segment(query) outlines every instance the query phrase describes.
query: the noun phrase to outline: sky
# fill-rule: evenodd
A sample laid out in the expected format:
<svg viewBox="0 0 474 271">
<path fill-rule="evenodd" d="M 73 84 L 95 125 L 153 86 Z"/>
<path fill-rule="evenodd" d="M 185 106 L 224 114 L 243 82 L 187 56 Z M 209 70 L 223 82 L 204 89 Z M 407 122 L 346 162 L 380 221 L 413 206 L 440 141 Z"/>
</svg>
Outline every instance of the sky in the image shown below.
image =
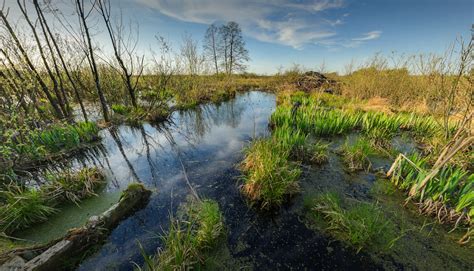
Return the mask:
<svg viewBox="0 0 474 271">
<path fill-rule="evenodd" d="M 359 63 L 379 52 L 387 55 L 394 51 L 400 54 L 435 53 L 443 53 L 458 37 L 471 38 L 471 27 L 474 22 L 474 0 L 272 0 L 249 1 L 244 0 L 110 0 L 117 10 L 122 9 L 124 18 L 134 21 L 139 25 L 140 49 L 144 51 L 156 47 L 155 35 L 163 36 L 177 47 L 185 33 L 202 42 L 208 24 L 235 21 L 241 26 L 251 60 L 248 64 L 248 71 L 263 74 L 275 73 L 279 67 L 287 68 L 297 63 L 309 69 L 319 69 L 324 62 L 327 71 L 344 72 L 344 65 L 352 61 Z"/>
</svg>

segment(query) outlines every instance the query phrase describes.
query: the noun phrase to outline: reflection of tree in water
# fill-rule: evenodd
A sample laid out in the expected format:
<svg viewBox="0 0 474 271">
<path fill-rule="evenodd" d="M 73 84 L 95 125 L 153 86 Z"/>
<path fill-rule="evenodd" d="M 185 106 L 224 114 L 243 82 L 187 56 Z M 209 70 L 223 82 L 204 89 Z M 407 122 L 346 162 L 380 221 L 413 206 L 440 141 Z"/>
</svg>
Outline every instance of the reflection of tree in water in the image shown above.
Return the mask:
<svg viewBox="0 0 474 271">
<path fill-rule="evenodd" d="M 109 132 L 112 138 L 115 142 L 117 144 L 118 148 L 124 159 L 126 163 L 129 168 L 130 172 L 136 181 L 141 182 L 133 166 L 129 160 L 124 150 L 122 142 L 119 137 L 119 135 L 115 127 L 109 129 Z"/>
<path fill-rule="evenodd" d="M 207 104 L 201 105 L 192 110 L 188 110 L 180 111 L 176 122 L 182 132 L 183 131 L 189 138 L 193 138 L 197 142 L 204 137 L 204 135 L 210 131 L 213 126 L 219 126 L 226 125 L 235 128 L 238 126 L 241 120 L 242 112 L 246 109 L 244 105 L 236 103 L 236 99 L 232 99 L 232 100 L 218 104 Z"/>
</svg>

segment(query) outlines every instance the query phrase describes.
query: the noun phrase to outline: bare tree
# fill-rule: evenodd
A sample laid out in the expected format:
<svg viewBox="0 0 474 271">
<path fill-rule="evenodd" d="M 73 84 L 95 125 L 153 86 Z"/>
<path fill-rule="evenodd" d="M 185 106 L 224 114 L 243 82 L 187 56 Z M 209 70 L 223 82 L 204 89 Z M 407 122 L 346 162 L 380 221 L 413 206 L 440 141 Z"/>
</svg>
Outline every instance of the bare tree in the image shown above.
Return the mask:
<svg viewBox="0 0 474 271">
<path fill-rule="evenodd" d="M 192 75 L 196 75 L 201 72 L 201 68 L 204 62 L 204 57 L 199 54 L 197 41 L 193 39 L 191 35 L 185 34 L 183 37 L 183 43 L 181 47 L 181 55 L 183 58 L 185 69 L 188 74 Z"/>
<path fill-rule="evenodd" d="M 26 51 L 24 45 L 20 41 L 12 26 L 8 20 L 8 11 L 4 12 L 4 6 L 0 10 L 0 18 L 5 28 L 11 37 L 12 41 L 16 48 L 19 52 L 21 59 L 26 65 L 33 75 L 35 79 L 39 84 L 42 91 L 50 103 L 53 109 L 55 116 L 59 118 L 64 118 L 65 116 L 55 97 L 53 96 L 38 70 L 34 65 L 30 57 Z"/>
<path fill-rule="evenodd" d="M 215 24 L 211 24 L 208 28 L 205 35 L 204 42 L 204 53 L 206 58 L 213 63 L 215 70 L 215 74 L 219 74 L 218 62 L 219 62 L 218 48 L 218 43 L 220 39 L 219 34 L 220 33 L 218 28 Z"/>
<path fill-rule="evenodd" d="M 137 107 L 136 92 L 138 82 L 143 72 L 143 66 L 144 56 L 137 58 L 137 61 L 134 61 L 136 47 L 138 43 L 138 34 L 134 40 L 132 34 L 132 28 L 128 33 L 128 40 L 124 36 L 125 29 L 121 15 L 118 23 L 114 28 L 111 22 L 111 5 L 109 0 L 98 0 L 97 5 L 98 10 L 104 21 L 113 49 L 115 58 L 118 63 L 122 79 L 130 96 L 133 107 Z M 133 80 L 134 71 L 136 73 L 135 80 Z M 138 33 L 137 29 L 133 32 Z M 135 62 L 138 65 L 134 65 Z"/>
<path fill-rule="evenodd" d="M 221 36 L 220 47 L 220 52 L 223 56 L 223 64 L 225 68 L 227 74 L 231 74 L 235 71 L 242 71 L 246 68 L 245 64 L 249 59 L 248 51 L 245 47 L 245 41 L 243 40 L 242 33 L 240 26 L 235 22 L 229 22 L 225 25 L 221 26 L 219 30 Z"/>
<path fill-rule="evenodd" d="M 76 0 L 75 3 L 76 9 L 79 19 L 79 23 L 83 34 L 83 38 L 87 47 L 88 51 L 87 57 L 89 64 L 90 69 L 93 76 L 96 90 L 99 97 L 100 102 L 104 119 L 107 123 L 109 120 L 109 116 L 107 104 L 106 100 L 101 87 L 99 72 L 97 66 L 94 54 L 94 50 L 89 29 L 87 22 L 87 18 L 97 3 L 97 1 L 94 1 L 90 10 L 86 12 L 84 2 L 84 0 Z"/>
<path fill-rule="evenodd" d="M 45 47 L 40 40 L 39 35 L 36 28 L 33 24 L 27 11 L 27 8 L 25 0 L 21 1 L 17 0 L 17 4 L 25 20 L 31 29 L 42 61 L 45 68 L 50 79 L 53 84 L 53 90 L 56 96 L 64 116 L 67 117 L 69 116 L 69 112 L 68 107 L 66 103 L 66 99 L 60 91 L 60 87 L 57 79 L 51 68 L 46 56 L 46 53 L 43 47 Z M 51 57 L 53 60 L 54 64 L 56 64 L 54 61 L 54 55 L 50 53 Z M 48 38 L 46 39 L 47 42 L 50 46 Z M 52 48 L 49 46 L 50 49 Z"/>
<path fill-rule="evenodd" d="M 53 35 L 51 30 L 45 17 L 43 11 L 40 6 L 37 0 L 33 0 L 34 5 L 44 33 L 45 37 L 49 36 L 50 40 L 53 45 L 57 55 L 61 63 L 64 72 L 74 92 L 77 101 L 80 106 L 85 122 L 88 120 L 87 114 L 81 97 L 77 85 L 73 79 L 70 71 L 68 67 L 54 35 Z"/>
</svg>

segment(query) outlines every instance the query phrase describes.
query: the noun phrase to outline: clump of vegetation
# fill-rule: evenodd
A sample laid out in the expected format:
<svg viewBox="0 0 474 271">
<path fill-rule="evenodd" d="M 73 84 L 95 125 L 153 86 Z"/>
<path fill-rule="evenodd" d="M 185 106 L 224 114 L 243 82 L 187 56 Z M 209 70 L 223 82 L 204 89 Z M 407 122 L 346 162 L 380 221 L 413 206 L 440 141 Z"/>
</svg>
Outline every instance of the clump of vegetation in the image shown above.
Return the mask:
<svg viewBox="0 0 474 271">
<path fill-rule="evenodd" d="M 78 204 L 81 199 L 96 195 L 95 192 L 99 186 L 103 184 L 105 180 L 102 172 L 98 168 L 94 167 L 95 168 L 84 168 L 77 172 L 66 171 L 58 175 L 49 174 L 47 177 L 48 183 L 41 188 L 48 191 L 56 196 L 58 202 L 69 201 Z"/>
<path fill-rule="evenodd" d="M 95 195 L 94 191 L 104 182 L 104 175 L 96 168 L 86 168 L 74 173 L 70 172 L 66 172 L 55 175 L 49 174 L 47 177 L 47 183 L 37 188 L 24 186 L 13 183 L 7 185 L 5 189 L 0 192 L 0 232 L 10 233 L 22 229 L 27 228 L 36 223 L 44 221 L 53 214 L 59 211 L 58 207 L 61 203 L 68 202 L 72 202 L 78 204 L 81 199 Z"/>
<path fill-rule="evenodd" d="M 390 248 L 396 238 L 396 233 L 394 224 L 382 212 L 377 204 L 365 202 L 356 202 L 348 207 L 336 193 L 327 193 L 321 195 L 313 200 L 310 211 L 320 215 L 327 225 L 326 229 L 336 237 L 347 242 L 356 248 L 358 252 L 363 249 L 368 247 L 379 248 Z"/>
<path fill-rule="evenodd" d="M 124 115 L 126 115 L 131 112 L 131 108 L 125 105 L 121 104 L 113 104 L 111 107 L 112 111 L 117 114 Z"/>
<path fill-rule="evenodd" d="M 385 114 L 368 112 L 362 116 L 361 123 L 362 131 L 372 142 L 375 146 L 380 147 L 390 147 L 390 141 L 395 135 L 398 131 L 400 126 L 400 119 L 396 116 L 392 116 Z"/>
<path fill-rule="evenodd" d="M 54 199 L 44 191 L 39 189 L 30 189 L 16 185 L 10 185 L 7 189 L 1 192 L 2 203 L 0 214 L 0 231 L 9 233 L 19 229 L 27 228 L 35 223 L 45 221 L 50 216 L 58 211 L 54 206 Z"/>
<path fill-rule="evenodd" d="M 69 151 L 79 147 L 83 144 L 92 142 L 99 139 L 99 129 L 95 123 L 91 122 L 80 122 L 73 124 L 54 124 L 44 129 L 29 129 L 6 132 L 1 136 L 5 139 L 0 146 L 0 150 L 5 161 L 14 161 L 17 166 L 26 163 L 30 163 L 36 161 L 40 161 L 61 154 L 65 151 Z"/>
<path fill-rule="evenodd" d="M 301 171 L 298 167 L 289 161 L 290 150 L 280 147 L 275 139 L 259 139 L 254 141 L 245 151 L 246 155 L 244 160 L 241 164 L 241 168 L 244 173 L 244 183 L 242 187 L 243 193 L 253 202 L 259 203 L 262 208 L 269 208 L 273 206 L 279 205 L 283 202 L 286 195 L 290 195 L 296 193 L 299 188 L 298 181 Z"/>
<path fill-rule="evenodd" d="M 420 210 L 425 213 L 436 216 L 440 222 L 445 222 L 458 223 L 462 221 L 468 225 L 474 215 L 474 174 L 458 166 L 446 165 L 434 176 L 434 181 L 428 182 L 424 188 L 417 191 L 412 197 L 420 202 Z M 394 166 L 391 181 L 398 187 L 403 190 L 408 191 L 414 187 L 418 187 L 428 174 L 429 166 L 428 158 L 419 155 L 415 153 L 408 157 L 410 162 L 406 159 L 401 159 L 399 163 Z"/>
<path fill-rule="evenodd" d="M 369 156 L 373 155 L 375 152 L 369 140 L 363 137 L 359 137 L 354 144 L 350 144 L 349 140 L 347 138 L 345 143 L 342 148 L 342 152 L 344 160 L 348 167 L 350 171 L 364 170 L 368 171 L 371 167 L 371 163 L 369 159 Z"/>
<path fill-rule="evenodd" d="M 360 115 L 356 113 L 351 113 L 346 111 L 331 109 L 317 107 L 316 100 L 303 98 L 304 101 L 300 107 L 296 108 L 285 106 L 279 106 L 273 114 L 272 113 L 271 122 L 277 127 L 285 125 L 295 127 L 308 134 L 313 134 L 317 136 L 327 136 L 343 134 L 355 128 L 358 124 L 360 120 Z"/>
<path fill-rule="evenodd" d="M 311 145 L 310 146 L 308 152 L 310 155 L 310 161 L 315 164 L 320 164 L 324 163 L 328 161 L 328 150 L 329 144 L 325 144 L 320 141 L 319 141 Z"/>
<path fill-rule="evenodd" d="M 306 142 L 304 145 L 299 146 L 296 150 L 293 155 L 297 160 L 316 165 L 320 165 L 328 161 L 328 149 L 330 144 L 326 144 L 320 141 L 313 143 Z"/>
<path fill-rule="evenodd" d="M 202 201 L 193 201 L 186 204 L 183 208 L 181 216 L 175 219 L 172 218 L 169 230 L 162 238 L 163 242 L 163 248 L 156 256 L 149 256 L 142 253 L 145 258 L 145 263 L 144 270 L 186 270 L 195 269 L 200 270 L 206 267 L 210 255 L 216 248 L 218 244 L 218 240 L 223 237 L 225 229 L 222 215 L 219 209 L 218 203 L 212 200 L 204 200 Z"/>
</svg>

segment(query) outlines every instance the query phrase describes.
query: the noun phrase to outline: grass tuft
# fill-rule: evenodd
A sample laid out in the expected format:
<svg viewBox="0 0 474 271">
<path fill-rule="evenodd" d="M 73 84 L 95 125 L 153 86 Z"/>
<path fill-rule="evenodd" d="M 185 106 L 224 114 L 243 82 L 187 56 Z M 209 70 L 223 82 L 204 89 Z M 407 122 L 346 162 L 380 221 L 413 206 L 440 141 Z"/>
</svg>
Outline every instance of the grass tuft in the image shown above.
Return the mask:
<svg viewBox="0 0 474 271">
<path fill-rule="evenodd" d="M 371 167 L 371 163 L 369 159 L 369 156 L 374 154 L 375 152 L 369 140 L 363 137 L 359 137 L 354 144 L 350 144 L 348 139 L 342 147 L 343 158 L 350 171 L 364 170 L 368 171 Z"/>
<path fill-rule="evenodd" d="M 218 203 L 212 200 L 204 200 L 199 202 L 195 201 L 187 203 L 183 208 L 184 214 L 180 217 L 175 219 L 171 217 L 171 223 L 168 232 L 162 237 L 164 249 L 160 251 L 157 255 L 151 257 L 142 252 L 145 258 L 145 266 L 139 269 L 148 270 L 200 270 L 204 269 L 210 257 L 211 252 L 217 247 L 218 241 L 224 234 L 224 224 L 222 215 L 219 209 Z"/>
<path fill-rule="evenodd" d="M 365 202 L 357 202 L 351 206 L 346 207 L 345 204 L 337 194 L 333 193 L 326 193 L 314 199 L 313 206 L 311 210 L 321 215 L 327 225 L 327 230 L 332 233 L 338 238 L 349 243 L 356 248 L 358 252 L 364 248 L 370 247 L 381 248 L 390 248 L 396 238 L 395 228 L 394 223 L 387 219 L 377 204 Z"/>
<path fill-rule="evenodd" d="M 244 183 L 242 187 L 243 192 L 253 203 L 259 203 L 262 208 L 269 208 L 273 206 L 281 205 L 286 195 L 290 195 L 295 193 L 300 189 L 297 181 L 302 171 L 295 165 L 287 160 L 290 155 L 290 150 L 283 148 L 271 138 L 269 139 L 260 139 L 256 140 L 245 150 L 246 156 L 244 160 L 241 164 L 241 168 L 244 173 Z"/>
</svg>

